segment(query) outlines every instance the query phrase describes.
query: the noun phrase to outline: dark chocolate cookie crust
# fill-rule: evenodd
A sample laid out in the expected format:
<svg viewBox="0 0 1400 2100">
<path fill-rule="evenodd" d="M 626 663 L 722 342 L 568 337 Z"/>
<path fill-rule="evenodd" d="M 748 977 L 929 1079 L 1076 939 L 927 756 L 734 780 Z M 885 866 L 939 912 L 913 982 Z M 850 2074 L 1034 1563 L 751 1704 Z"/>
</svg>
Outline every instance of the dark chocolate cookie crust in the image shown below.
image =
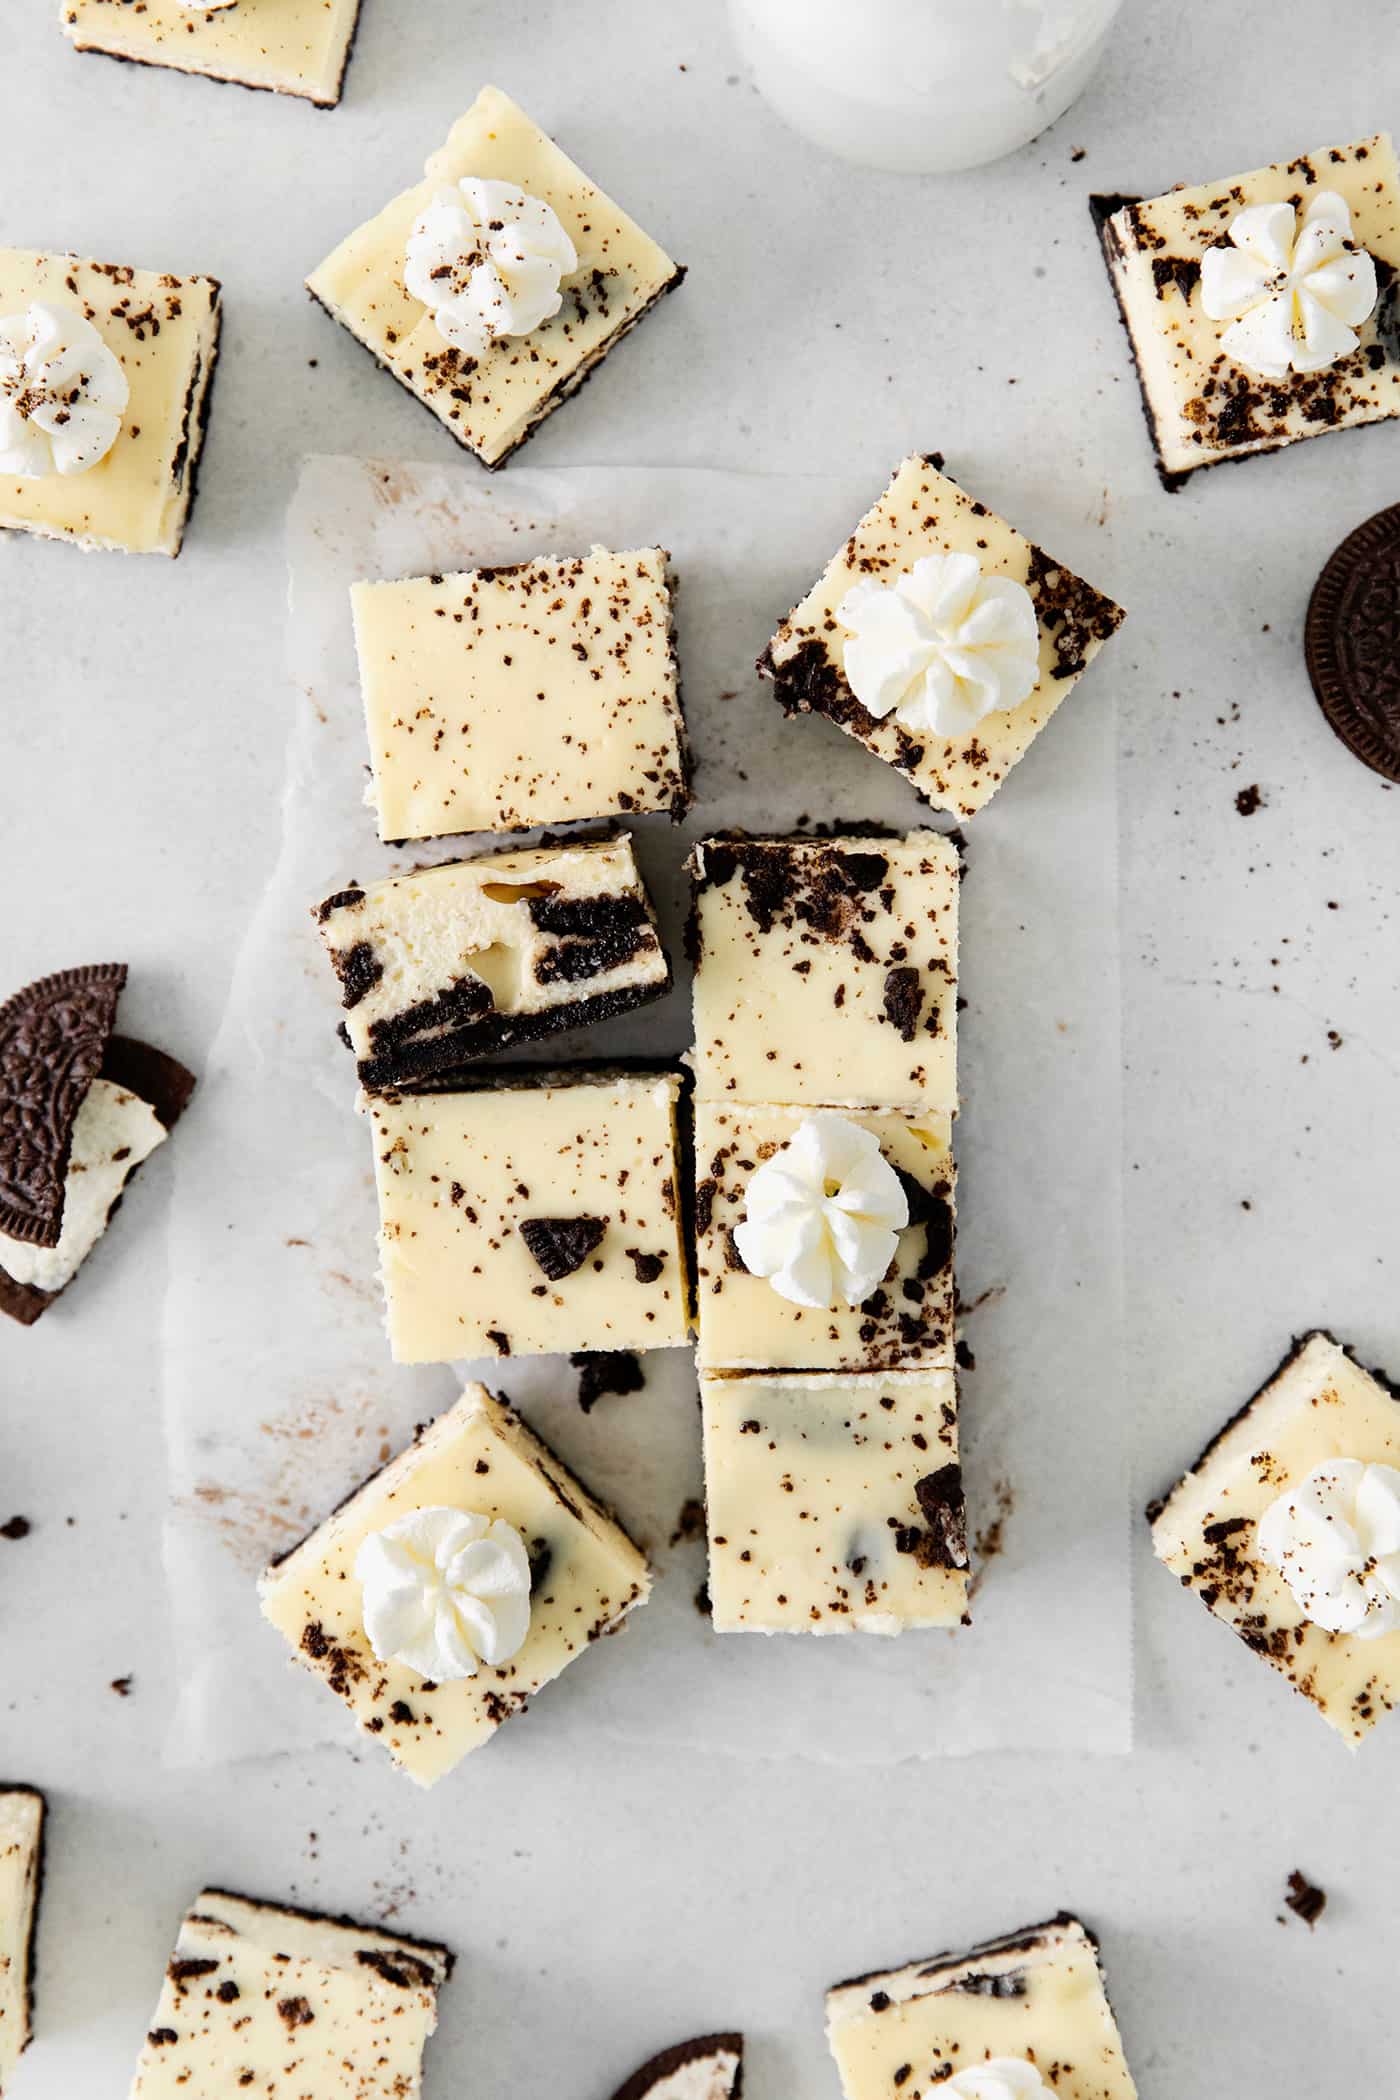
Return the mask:
<svg viewBox="0 0 1400 2100">
<path fill-rule="evenodd" d="M 456 1954 L 445 1945 L 380 1925 L 366 1923 L 347 1914 L 318 1911 L 284 1901 L 275 1901 L 208 1884 L 200 1893 L 243 1904 L 259 1912 L 292 1916 L 313 1923 L 327 1923 L 375 1938 L 387 1937 L 438 1958 L 444 1969 L 444 1980 L 451 1975 L 456 1963 Z"/>
<path fill-rule="evenodd" d="M 1392 782 L 1400 783 L 1400 505 L 1394 505 L 1365 521 L 1336 548 L 1321 572 L 1310 599 L 1304 629 L 1305 660 L 1313 689 L 1327 721 L 1344 745 L 1367 766 Z"/>
</svg>

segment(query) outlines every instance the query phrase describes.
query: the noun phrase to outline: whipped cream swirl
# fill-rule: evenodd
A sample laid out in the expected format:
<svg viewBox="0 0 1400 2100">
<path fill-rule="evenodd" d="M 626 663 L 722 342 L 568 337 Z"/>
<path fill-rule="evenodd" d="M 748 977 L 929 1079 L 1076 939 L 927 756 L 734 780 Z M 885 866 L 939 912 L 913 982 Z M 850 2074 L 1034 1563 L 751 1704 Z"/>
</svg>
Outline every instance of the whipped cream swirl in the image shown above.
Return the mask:
<svg viewBox="0 0 1400 2100">
<path fill-rule="evenodd" d="M 1400 1470 L 1388 1465 L 1338 1457 L 1317 1466 L 1275 1500 L 1259 1520 L 1256 1539 L 1260 1557 L 1281 1574 L 1309 1622 L 1327 1631 L 1371 1639 L 1400 1630 Z"/>
<path fill-rule="evenodd" d="M 786 1146 L 757 1169 L 747 1187 L 745 1221 L 735 1229 L 735 1244 L 746 1268 L 792 1304 L 826 1310 L 841 1302 L 859 1306 L 883 1279 L 895 1257 L 899 1232 L 910 1220 L 905 1191 L 871 1131 L 834 1112 L 824 1111 L 805 1117 Z"/>
<path fill-rule="evenodd" d="M 373 1652 L 381 1662 L 399 1662 L 433 1683 L 475 1677 L 480 1664 L 495 1667 L 512 1659 L 524 1644 L 530 1621 L 531 1570 L 521 1534 L 503 1520 L 455 1508 L 434 1506 L 413 1512 L 363 1539 L 355 1560 L 355 1575 L 362 1587 L 362 1618 Z"/>
<path fill-rule="evenodd" d="M 1232 323 L 1221 335 L 1221 347 L 1233 360 L 1265 378 L 1322 370 L 1357 350 L 1359 339 L 1354 330 L 1374 311 L 1378 282 L 1373 257 L 1355 245 L 1349 207 L 1340 194 L 1324 190 L 1313 197 L 1299 222 L 1293 205 L 1286 203 L 1251 205 L 1237 214 L 1227 228 L 1229 246 L 1212 247 L 1202 256 L 1201 302 L 1208 317 Z"/>
<path fill-rule="evenodd" d="M 454 188 L 440 188 L 409 234 L 404 282 L 409 294 L 429 308 L 437 331 L 447 343 L 477 357 L 498 337 L 526 335 L 560 311 L 562 278 L 578 268 L 577 251 L 552 207 L 514 184 L 464 176 Z"/>
<path fill-rule="evenodd" d="M 0 316 L 0 474 L 29 478 L 81 474 L 96 465 L 114 445 L 129 398 L 129 385 L 122 365 L 84 315 L 37 300 L 22 312 Z"/>
<path fill-rule="evenodd" d="M 836 618 L 852 635 L 844 644 L 844 673 L 859 702 L 878 719 L 891 714 L 907 728 L 951 739 L 968 736 L 988 713 L 1016 708 L 1032 692 L 1039 678 L 1039 626 L 1034 603 L 1025 586 L 1003 575 L 984 576 L 977 556 L 959 552 L 925 557 L 887 586 L 869 578 L 855 585 L 836 607 Z"/>
<path fill-rule="evenodd" d="M 1047 2094 L 1050 2090 L 1036 2066 L 1027 2059 L 996 2057 L 958 2072 L 945 2084 L 938 2089 L 942 2100 L 1030 2100 L 1030 2096 Z"/>
</svg>

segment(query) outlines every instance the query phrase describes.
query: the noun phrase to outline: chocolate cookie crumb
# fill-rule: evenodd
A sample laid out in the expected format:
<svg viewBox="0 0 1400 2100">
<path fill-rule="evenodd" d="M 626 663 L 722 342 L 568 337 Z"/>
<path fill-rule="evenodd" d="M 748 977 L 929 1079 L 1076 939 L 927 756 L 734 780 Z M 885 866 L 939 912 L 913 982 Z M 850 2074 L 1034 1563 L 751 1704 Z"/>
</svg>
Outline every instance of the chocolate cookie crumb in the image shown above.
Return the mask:
<svg viewBox="0 0 1400 2100">
<path fill-rule="evenodd" d="M 30 1535 L 32 1528 L 31 1521 L 20 1515 L 15 1515 L 0 1527 L 0 1537 L 12 1541 L 18 1541 Z"/>
<path fill-rule="evenodd" d="M 1326 1893 L 1319 1887 L 1311 1883 L 1301 1871 L 1295 1869 L 1289 1874 L 1287 1890 L 1284 1899 L 1287 1908 L 1304 1921 L 1313 1930 L 1328 1903 Z"/>
<path fill-rule="evenodd" d="M 643 1389 L 646 1380 L 637 1356 L 630 1351 L 604 1351 L 600 1352 L 576 1352 L 570 1356 L 571 1366 L 580 1372 L 578 1399 L 581 1410 L 589 1413 L 597 1400 L 609 1394 L 623 1396 Z"/>
</svg>

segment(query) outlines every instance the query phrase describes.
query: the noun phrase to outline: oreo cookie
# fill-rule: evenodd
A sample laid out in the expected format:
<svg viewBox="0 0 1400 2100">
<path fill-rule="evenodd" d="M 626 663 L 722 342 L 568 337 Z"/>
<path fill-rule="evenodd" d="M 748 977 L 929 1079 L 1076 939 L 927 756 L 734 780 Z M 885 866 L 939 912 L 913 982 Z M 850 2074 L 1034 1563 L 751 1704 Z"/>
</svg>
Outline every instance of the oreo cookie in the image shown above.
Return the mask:
<svg viewBox="0 0 1400 2100">
<path fill-rule="evenodd" d="M 147 1102 L 167 1131 L 172 1129 L 187 1106 L 197 1083 L 193 1074 L 166 1052 L 134 1039 L 111 1034 L 105 1043 L 99 1071 L 92 1077 L 100 1077 Z M 61 1294 L 61 1290 L 49 1290 L 15 1279 L 0 1264 L 0 1313 L 26 1326 L 36 1323 Z M 122 1202 L 124 1188 L 108 1211 L 108 1225 Z M 119 966 L 124 980 L 125 966 Z"/>
<path fill-rule="evenodd" d="M 665 2050 L 640 2067 L 616 2093 L 613 2100 L 691 2100 L 691 2096 L 703 2096 L 703 2100 L 739 2100 L 742 2088 L 743 2036 L 736 2032 L 700 2037 Z"/>
<path fill-rule="evenodd" d="M 1334 732 L 1353 754 L 1385 778 L 1400 784 L 1400 504 L 1371 517 L 1342 542 L 1327 562 L 1313 590 L 1305 625 L 1305 658 L 1313 690 Z"/>
<path fill-rule="evenodd" d="M 92 1083 L 99 1074 L 127 974 L 126 964 L 104 964 L 68 970 L 39 980 L 10 998 L 0 1010 L 0 1233 L 44 1249 L 56 1246 L 61 1236 L 65 1186 L 74 1124 Z"/>
</svg>

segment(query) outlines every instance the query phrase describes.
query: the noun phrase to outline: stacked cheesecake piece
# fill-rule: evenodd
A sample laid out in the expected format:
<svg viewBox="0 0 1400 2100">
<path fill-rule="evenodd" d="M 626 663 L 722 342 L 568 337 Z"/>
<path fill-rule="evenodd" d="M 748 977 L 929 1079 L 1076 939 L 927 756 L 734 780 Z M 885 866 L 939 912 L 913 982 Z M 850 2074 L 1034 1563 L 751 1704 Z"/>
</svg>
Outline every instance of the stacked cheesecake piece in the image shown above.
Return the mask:
<svg viewBox="0 0 1400 2100">
<path fill-rule="evenodd" d="M 719 1630 L 895 1633 L 907 1627 L 956 1625 L 966 1614 L 968 1564 L 957 1434 L 954 1341 L 952 1120 L 956 1109 L 957 850 L 945 836 L 923 830 L 906 836 L 712 837 L 694 852 L 696 1245 L 698 1319 L 713 1618 Z"/>
</svg>

